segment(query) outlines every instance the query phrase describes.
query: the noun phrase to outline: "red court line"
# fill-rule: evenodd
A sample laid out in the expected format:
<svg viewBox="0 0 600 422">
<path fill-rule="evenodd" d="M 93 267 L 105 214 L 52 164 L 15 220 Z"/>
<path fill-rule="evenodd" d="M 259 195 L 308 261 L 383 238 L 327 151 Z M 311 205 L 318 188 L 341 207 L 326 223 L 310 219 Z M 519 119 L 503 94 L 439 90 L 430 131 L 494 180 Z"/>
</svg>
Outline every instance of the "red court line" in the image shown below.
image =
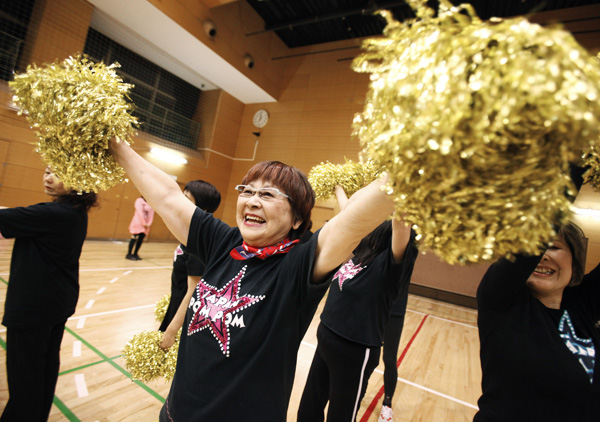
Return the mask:
<svg viewBox="0 0 600 422">
<path fill-rule="evenodd" d="M 375 408 L 379 403 L 384 393 L 384 385 L 382 385 L 379 391 L 375 396 L 360 420 L 360 422 L 367 422 L 373 412 Z M 421 322 L 401 354 L 397 362 L 397 367 L 399 367 L 401 363 L 422 327 L 425 321 L 429 315 L 425 315 Z"/>
</svg>

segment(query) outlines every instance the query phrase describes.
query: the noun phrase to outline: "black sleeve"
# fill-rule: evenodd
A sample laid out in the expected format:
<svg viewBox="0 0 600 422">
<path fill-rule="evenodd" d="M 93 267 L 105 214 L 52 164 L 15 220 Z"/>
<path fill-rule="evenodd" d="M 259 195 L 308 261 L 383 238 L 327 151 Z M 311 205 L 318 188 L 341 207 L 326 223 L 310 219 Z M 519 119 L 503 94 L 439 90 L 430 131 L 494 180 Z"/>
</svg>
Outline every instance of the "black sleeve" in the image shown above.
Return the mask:
<svg viewBox="0 0 600 422">
<path fill-rule="evenodd" d="M 596 321 L 600 320 L 600 262 L 591 272 L 585 275 L 580 286 L 574 288 L 580 290 L 582 295 L 586 300 L 590 307 L 593 319 Z"/>
<path fill-rule="evenodd" d="M 41 203 L 31 206 L 0 209 L 0 232 L 4 238 L 20 238 L 31 237 L 55 233 L 60 230 L 64 230 L 64 225 L 72 214 L 70 213 L 61 212 L 63 207 L 61 205 L 52 203 Z"/>
<path fill-rule="evenodd" d="M 490 266 L 481 281 L 477 291 L 477 301 L 479 309 L 501 309 L 510 306 L 517 301 L 524 295 L 528 294 L 528 289 L 526 282 L 533 271 L 543 257 L 543 253 L 536 256 L 517 255 L 512 261 L 508 259 L 501 259 Z M 574 164 L 570 164 L 569 170 L 571 178 L 578 193 L 583 181 L 583 175 L 587 168 L 580 167 Z M 572 195 L 568 192 L 564 192 L 569 199 L 574 200 L 576 195 Z"/>
<path fill-rule="evenodd" d="M 500 309 L 509 307 L 521 299 L 523 295 L 528 294 L 527 280 L 536 267 L 543 255 L 533 256 L 527 256 L 519 255 L 512 261 L 505 258 L 499 260 L 490 266 L 484 275 L 477 289 L 477 302 L 479 310 Z"/>
</svg>

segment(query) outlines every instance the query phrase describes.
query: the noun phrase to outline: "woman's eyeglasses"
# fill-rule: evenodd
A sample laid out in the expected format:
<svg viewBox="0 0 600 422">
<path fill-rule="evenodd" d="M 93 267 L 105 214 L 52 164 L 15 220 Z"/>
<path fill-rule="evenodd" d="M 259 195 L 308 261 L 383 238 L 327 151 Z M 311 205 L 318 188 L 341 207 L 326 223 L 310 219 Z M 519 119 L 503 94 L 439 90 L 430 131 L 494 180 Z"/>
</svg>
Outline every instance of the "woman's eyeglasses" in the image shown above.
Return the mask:
<svg viewBox="0 0 600 422">
<path fill-rule="evenodd" d="M 264 187 L 259 189 L 255 189 L 249 186 L 245 185 L 238 185 L 234 188 L 239 192 L 239 196 L 245 198 L 250 198 L 257 194 L 259 199 L 266 201 L 272 201 L 276 200 L 278 196 L 289 198 L 289 196 L 282 192 L 278 189 L 273 187 Z"/>
</svg>

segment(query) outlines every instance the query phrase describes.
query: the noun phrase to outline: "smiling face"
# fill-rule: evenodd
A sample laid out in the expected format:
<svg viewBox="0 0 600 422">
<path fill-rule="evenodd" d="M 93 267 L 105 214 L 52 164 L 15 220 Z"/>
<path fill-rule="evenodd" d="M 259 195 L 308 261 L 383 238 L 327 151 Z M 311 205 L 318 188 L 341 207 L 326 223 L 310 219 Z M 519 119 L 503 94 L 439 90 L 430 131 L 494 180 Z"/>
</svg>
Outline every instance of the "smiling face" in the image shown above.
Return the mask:
<svg viewBox="0 0 600 422">
<path fill-rule="evenodd" d="M 61 181 L 53 174 L 51 169 L 48 165 L 45 170 L 43 178 L 44 189 L 46 194 L 53 197 L 66 195 L 68 192 Z"/>
<path fill-rule="evenodd" d="M 544 302 L 541 298 L 549 298 L 562 299 L 562 292 L 569 283 L 572 276 L 572 253 L 564 240 L 560 239 L 556 239 L 546 251 L 542 259 L 534 271 L 530 276 L 527 282 L 528 287 L 532 290 L 534 296 Z M 561 300 L 558 300 L 559 305 Z"/>
<path fill-rule="evenodd" d="M 252 246 L 259 247 L 263 247 L 273 245 L 281 241 L 287 237 L 292 228 L 297 229 L 301 222 L 293 222 L 293 216 L 292 209 L 288 199 L 282 196 L 275 196 L 274 200 L 268 201 L 260 199 L 256 193 L 249 198 L 238 196 L 237 207 L 236 220 L 238 227 L 245 242 Z M 248 186 L 255 190 L 265 187 L 278 187 L 264 182 L 260 179 L 248 183 Z"/>
</svg>

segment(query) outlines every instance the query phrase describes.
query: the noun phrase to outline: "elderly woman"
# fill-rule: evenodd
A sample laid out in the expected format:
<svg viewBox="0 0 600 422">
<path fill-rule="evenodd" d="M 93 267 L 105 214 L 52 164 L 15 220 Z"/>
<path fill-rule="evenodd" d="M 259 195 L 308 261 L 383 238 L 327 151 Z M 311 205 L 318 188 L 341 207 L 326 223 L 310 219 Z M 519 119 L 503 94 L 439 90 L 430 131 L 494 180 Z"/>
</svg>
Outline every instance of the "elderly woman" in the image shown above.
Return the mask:
<svg viewBox="0 0 600 422">
<path fill-rule="evenodd" d="M 172 179 L 136 154 L 127 144 L 111 140 L 111 151 L 138 189 L 190 253 L 206 263 L 206 268 L 188 308 L 181 341 L 176 371 L 169 394 L 161 411 L 160 420 L 178 422 L 223 420 L 285 422 L 294 377 L 298 347 L 336 268 L 345 261 L 360 240 L 391 214 L 394 204 L 380 189 L 382 180 L 375 182 L 354 195 L 342 211 L 305 243 L 298 244 L 298 240 L 309 223 L 315 196 L 305 175 L 297 169 L 275 161 L 259 163 L 252 167 L 236 188 L 239 192 L 236 215 L 237 227 L 233 228 L 199 209 L 186 199 Z"/>
<path fill-rule="evenodd" d="M 590 274 L 583 276 L 586 246 L 584 234 L 576 225 L 569 223 L 561 228 L 557 237 L 542 256 L 527 257 L 521 256 L 514 261 L 501 260 L 490 267 L 482 280 L 477 292 L 479 333 L 481 343 L 482 395 L 478 402 L 480 410 L 474 417 L 474 422 L 527 421 L 561 422 L 570 421 L 587 422 L 600 421 L 600 375 L 594 353 L 600 349 L 600 334 L 594 324 L 600 317 L 600 268 L 596 267 Z"/>
<path fill-rule="evenodd" d="M 79 260 L 87 230 L 89 209 L 97 204 L 96 193 L 80 193 L 65 186 L 50 168 L 46 167 L 42 180 L 45 194 L 52 198 L 52 202 L 45 202 L 25 207 L 6 208 L 0 209 L 0 238 L 14 238 L 9 280 L 2 324 L 6 326 L 6 360 L 9 400 L 0 418 L 2 422 L 21 421 L 46 421 L 50 413 L 60 367 L 60 348 L 67 319 L 74 314 L 79 296 Z"/>
</svg>

